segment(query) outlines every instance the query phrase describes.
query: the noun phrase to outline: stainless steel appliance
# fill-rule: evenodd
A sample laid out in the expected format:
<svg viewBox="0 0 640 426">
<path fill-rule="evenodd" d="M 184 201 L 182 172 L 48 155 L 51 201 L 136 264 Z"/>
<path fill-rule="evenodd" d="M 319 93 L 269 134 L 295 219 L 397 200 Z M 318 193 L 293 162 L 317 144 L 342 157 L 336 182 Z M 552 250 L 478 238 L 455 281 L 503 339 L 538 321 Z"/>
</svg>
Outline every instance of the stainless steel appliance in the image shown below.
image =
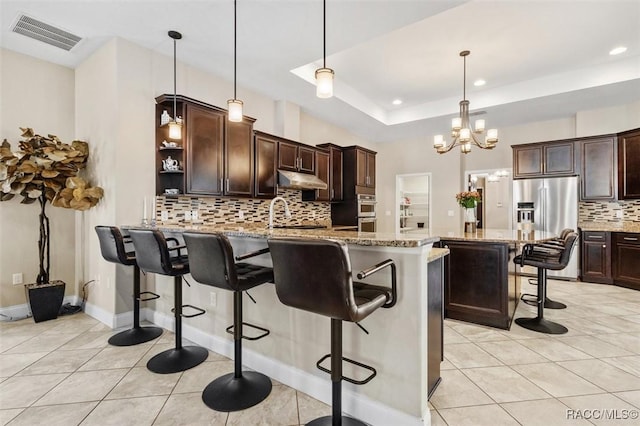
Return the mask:
<svg viewBox="0 0 640 426">
<path fill-rule="evenodd" d="M 513 222 L 515 229 L 526 232 L 527 229 L 551 232 L 557 236 L 565 227 L 577 230 L 578 218 L 578 177 L 564 177 L 562 178 L 528 179 L 514 180 L 513 186 L 514 218 Z M 575 248 L 568 266 L 560 271 L 548 271 L 548 277 L 564 279 L 577 279 L 578 273 L 579 247 Z M 526 267 L 522 269 L 523 273 L 535 275 L 535 268 Z"/>
<path fill-rule="evenodd" d="M 358 231 L 361 232 L 376 232 L 376 218 L 374 217 L 359 217 L 358 220 Z"/>
<path fill-rule="evenodd" d="M 339 203 L 335 203 L 331 205 L 331 210 L 332 224 L 335 226 L 358 226 L 358 231 L 365 232 L 376 232 L 376 202 L 375 195 L 369 194 L 357 193 L 356 197 Z"/>
<path fill-rule="evenodd" d="M 358 216 L 359 218 L 364 217 L 376 217 L 376 201 L 374 195 L 357 194 L 357 200 Z"/>
</svg>

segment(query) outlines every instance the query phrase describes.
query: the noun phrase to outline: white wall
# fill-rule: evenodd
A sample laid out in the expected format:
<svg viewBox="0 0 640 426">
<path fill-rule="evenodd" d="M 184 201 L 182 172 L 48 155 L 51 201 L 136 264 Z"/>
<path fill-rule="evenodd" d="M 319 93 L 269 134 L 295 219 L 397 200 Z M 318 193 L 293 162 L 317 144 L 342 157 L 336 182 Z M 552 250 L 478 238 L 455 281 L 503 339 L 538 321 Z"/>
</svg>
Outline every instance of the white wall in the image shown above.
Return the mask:
<svg viewBox="0 0 640 426">
<path fill-rule="evenodd" d="M 576 136 L 581 137 L 602 134 L 615 133 L 640 127 L 640 100 L 635 103 L 607 108 L 587 111 L 583 111 L 577 114 L 576 125 Z"/>
<path fill-rule="evenodd" d="M 22 140 L 19 127 L 31 127 L 39 134 L 55 134 L 64 142 L 70 143 L 74 138 L 74 73 L 71 69 L 46 62 L 8 50 L 0 49 L 0 137 L 9 141 L 14 151 L 18 149 L 18 142 Z M 19 203 L 22 197 L 16 197 L 12 200 L 0 203 L 0 285 L 0 307 L 12 306 L 26 303 L 23 286 L 12 286 L 12 273 L 23 272 L 25 283 L 34 283 L 38 272 L 39 203 L 24 205 Z M 46 211 L 50 221 L 51 279 L 60 279 L 67 283 L 66 294 L 73 294 L 76 286 L 74 247 L 75 243 L 74 210 L 54 207 L 47 203 Z"/>
</svg>

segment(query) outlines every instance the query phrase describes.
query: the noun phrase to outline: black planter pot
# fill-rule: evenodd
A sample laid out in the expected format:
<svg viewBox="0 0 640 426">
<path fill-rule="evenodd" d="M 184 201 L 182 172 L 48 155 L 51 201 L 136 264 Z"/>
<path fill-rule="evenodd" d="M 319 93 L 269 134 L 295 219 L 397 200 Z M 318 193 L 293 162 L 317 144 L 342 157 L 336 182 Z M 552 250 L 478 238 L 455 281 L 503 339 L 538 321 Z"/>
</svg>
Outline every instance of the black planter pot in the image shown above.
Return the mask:
<svg viewBox="0 0 640 426">
<path fill-rule="evenodd" d="M 65 290 L 65 282 L 56 280 L 49 283 L 40 285 L 34 284 L 27 285 L 29 301 L 33 318 L 36 323 L 49 320 L 56 319 L 58 315 L 63 302 Z"/>
</svg>

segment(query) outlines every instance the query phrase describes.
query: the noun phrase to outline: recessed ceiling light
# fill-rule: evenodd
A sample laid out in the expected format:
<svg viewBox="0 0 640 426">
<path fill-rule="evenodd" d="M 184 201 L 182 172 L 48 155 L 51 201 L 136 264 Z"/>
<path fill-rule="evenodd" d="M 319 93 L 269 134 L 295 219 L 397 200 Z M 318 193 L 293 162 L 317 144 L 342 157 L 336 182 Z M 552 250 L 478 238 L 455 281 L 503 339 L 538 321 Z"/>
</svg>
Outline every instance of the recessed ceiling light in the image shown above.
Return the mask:
<svg viewBox="0 0 640 426">
<path fill-rule="evenodd" d="M 620 46 L 613 49 L 608 53 L 611 55 L 617 55 L 623 53 L 627 50 L 627 47 L 623 46 Z"/>
<path fill-rule="evenodd" d="M 479 79 L 474 82 L 474 86 L 482 86 L 486 84 L 486 81 L 482 79 Z"/>
<path fill-rule="evenodd" d="M 392 104 L 395 105 L 400 105 L 404 102 L 400 99 L 396 99 L 392 101 Z"/>
</svg>

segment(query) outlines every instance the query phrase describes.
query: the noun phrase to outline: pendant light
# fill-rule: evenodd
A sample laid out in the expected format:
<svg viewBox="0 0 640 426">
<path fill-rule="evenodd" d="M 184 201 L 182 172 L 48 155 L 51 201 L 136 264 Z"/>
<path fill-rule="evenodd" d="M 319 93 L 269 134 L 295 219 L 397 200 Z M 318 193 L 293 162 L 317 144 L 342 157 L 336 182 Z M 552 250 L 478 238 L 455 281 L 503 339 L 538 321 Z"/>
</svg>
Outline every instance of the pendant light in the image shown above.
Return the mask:
<svg viewBox="0 0 640 426">
<path fill-rule="evenodd" d="M 168 32 L 169 37 L 173 39 L 174 61 L 173 60 L 174 70 L 174 89 L 173 116 L 172 120 L 168 122 L 169 130 L 169 139 L 182 139 L 182 122 L 178 120 L 177 104 L 176 77 L 176 41 L 182 38 L 181 32 L 173 31 Z"/>
<path fill-rule="evenodd" d="M 326 67 L 326 0 L 323 0 L 323 67 L 318 69 L 315 71 L 316 85 L 316 95 L 320 98 L 329 98 L 333 96 L 333 89 L 334 71 L 331 69 Z"/>
<path fill-rule="evenodd" d="M 243 118 L 243 102 L 237 98 L 237 80 L 236 76 L 237 50 L 237 0 L 234 0 L 234 94 L 233 99 L 228 99 L 228 117 L 229 121 L 236 122 L 241 122 Z"/>
</svg>

